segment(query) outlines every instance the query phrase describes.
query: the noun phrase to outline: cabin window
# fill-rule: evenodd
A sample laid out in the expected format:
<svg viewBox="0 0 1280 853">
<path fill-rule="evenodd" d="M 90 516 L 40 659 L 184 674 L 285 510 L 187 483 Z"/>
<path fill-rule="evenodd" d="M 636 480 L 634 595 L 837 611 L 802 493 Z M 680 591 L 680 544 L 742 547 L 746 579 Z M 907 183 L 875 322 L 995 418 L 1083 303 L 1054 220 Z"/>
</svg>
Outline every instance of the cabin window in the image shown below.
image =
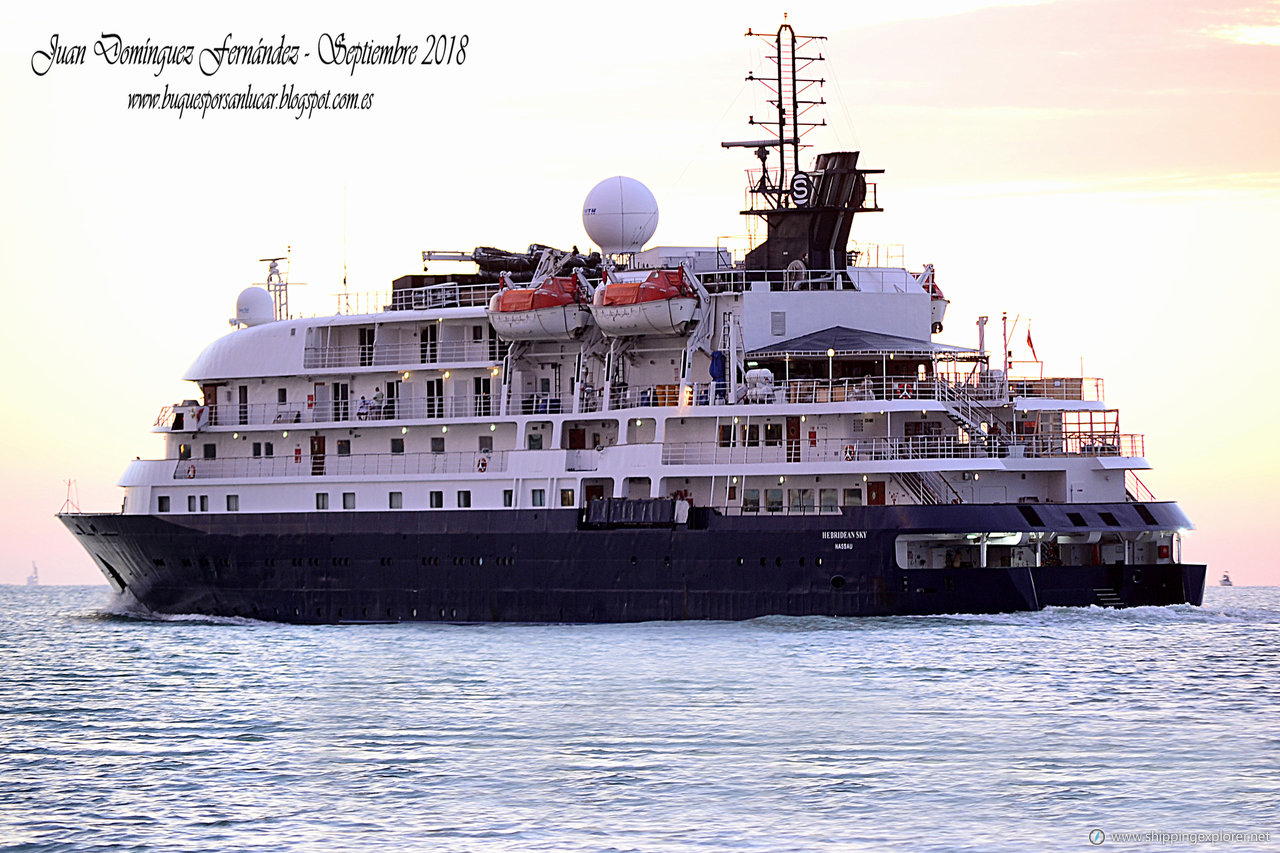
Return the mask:
<svg viewBox="0 0 1280 853">
<path fill-rule="evenodd" d="M 445 440 L 443 436 L 436 436 L 431 438 L 431 453 L 445 453 Z"/>
<path fill-rule="evenodd" d="M 157 497 L 157 510 L 161 513 L 168 513 L 170 510 L 170 497 L 162 495 Z"/>
<path fill-rule="evenodd" d="M 491 453 L 493 450 L 493 436 L 478 436 L 478 450 L 482 453 Z"/>
<path fill-rule="evenodd" d="M 429 494 L 429 506 L 432 508 L 442 508 L 443 504 L 443 491 L 431 491 Z"/>
<path fill-rule="evenodd" d="M 780 512 L 783 508 L 783 489 L 766 489 L 766 507 L 768 512 Z"/>
<path fill-rule="evenodd" d="M 529 433 L 527 440 L 529 450 L 539 450 L 543 449 L 543 437 L 541 433 Z"/>
<path fill-rule="evenodd" d="M 531 501 L 533 507 L 541 507 L 545 506 L 545 489 L 532 489 Z"/>
<path fill-rule="evenodd" d="M 403 454 L 405 450 L 404 438 L 400 437 L 390 438 L 390 452 L 393 454 Z"/>
<path fill-rule="evenodd" d="M 509 508 L 513 506 L 514 495 L 512 489 L 505 489 L 503 492 L 503 506 Z"/>
<path fill-rule="evenodd" d="M 720 447 L 728 447 L 732 445 L 733 433 L 733 426 L 730 424 L 723 424 L 719 426 L 719 438 L 718 443 Z"/>
<path fill-rule="evenodd" d="M 178 458 L 181 460 L 187 460 L 191 458 L 191 449 L 189 445 L 185 444 L 180 444 L 178 450 Z"/>
<path fill-rule="evenodd" d="M 743 443 L 747 446 L 759 446 L 759 424 L 752 424 L 742 426 Z"/>
<path fill-rule="evenodd" d="M 277 391 L 277 400 L 278 404 L 282 405 L 287 404 L 287 389 L 283 388 L 279 388 Z"/>
<path fill-rule="evenodd" d="M 457 493 L 457 506 L 460 508 L 469 508 L 471 505 L 471 492 L 468 490 L 459 490 Z"/>
<path fill-rule="evenodd" d="M 264 454 L 267 458 L 273 456 L 273 442 L 265 442 L 263 448 L 264 446 Z"/>
<path fill-rule="evenodd" d="M 790 489 L 788 497 L 790 511 L 795 512 L 811 512 L 814 510 L 813 493 L 813 489 L 802 488 L 800 489 Z"/>
<path fill-rule="evenodd" d="M 329 510 L 329 493 L 315 493 L 315 508 L 318 510 Z"/>
<path fill-rule="evenodd" d="M 403 505 L 403 496 L 401 491 L 391 491 L 389 494 L 389 509 L 401 509 Z"/>
<path fill-rule="evenodd" d="M 226 510 L 229 512 L 239 512 L 239 497 L 235 494 L 228 494 L 226 497 Z"/>
<path fill-rule="evenodd" d="M 862 490 L 859 486 L 854 488 L 847 488 L 843 490 L 844 496 L 844 506 L 861 506 L 863 502 Z"/>
<path fill-rule="evenodd" d="M 819 504 L 821 512 L 836 512 L 838 509 L 838 491 L 835 489 L 819 489 Z"/>
<path fill-rule="evenodd" d="M 195 495 L 187 495 L 187 512 L 197 512 L 197 499 Z"/>
<path fill-rule="evenodd" d="M 342 496 L 344 510 L 351 510 L 356 508 L 356 495 L 352 492 L 344 492 Z"/>
<path fill-rule="evenodd" d="M 262 453 L 262 442 L 252 442 L 252 456 L 256 458 L 261 457 Z"/>
<path fill-rule="evenodd" d="M 774 311 L 770 313 L 771 336 L 780 337 L 785 336 L 786 332 L 786 312 Z"/>
<path fill-rule="evenodd" d="M 765 446 L 779 446 L 782 442 L 782 423 L 766 423 L 764 429 Z"/>
<path fill-rule="evenodd" d="M 337 440 L 337 454 L 340 456 L 349 456 L 351 452 L 351 444 L 350 440 Z"/>
<path fill-rule="evenodd" d="M 209 512 L 208 496 L 206 495 L 199 495 L 199 512 Z"/>
<path fill-rule="evenodd" d="M 561 489 L 560 494 L 560 505 L 563 507 L 573 507 L 576 505 L 575 498 L 575 490 L 571 488 L 566 489 Z"/>
<path fill-rule="evenodd" d="M 760 489 L 744 489 L 743 494 L 743 512 L 759 512 L 760 508 Z"/>
<path fill-rule="evenodd" d="M 208 459 L 212 459 L 216 458 L 217 445 L 213 443 L 207 443 L 203 445 L 203 458 Z"/>
<path fill-rule="evenodd" d="M 484 330 L 482 326 L 476 325 L 471 327 L 472 331 L 472 340 L 475 342 L 482 342 L 484 339 Z"/>
</svg>

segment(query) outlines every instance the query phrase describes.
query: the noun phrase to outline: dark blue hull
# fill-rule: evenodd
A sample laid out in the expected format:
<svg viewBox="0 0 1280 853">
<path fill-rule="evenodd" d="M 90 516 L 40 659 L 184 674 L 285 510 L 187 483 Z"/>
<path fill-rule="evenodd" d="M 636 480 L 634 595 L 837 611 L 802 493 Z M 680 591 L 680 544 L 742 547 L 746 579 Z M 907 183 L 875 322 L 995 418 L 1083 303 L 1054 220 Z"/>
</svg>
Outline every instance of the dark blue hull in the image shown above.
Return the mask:
<svg viewBox="0 0 1280 853">
<path fill-rule="evenodd" d="M 682 524 L 591 525 L 578 510 L 527 510 L 282 514 L 150 515 L 82 514 L 61 516 L 116 589 L 156 612 L 238 616 L 293 622 L 419 621 L 616 622 L 683 619 L 746 619 L 769 615 L 865 616 L 1013 612 L 1053 606 L 1201 604 L 1206 566 L 1166 562 L 1144 565 L 1062 565 L 904 569 L 897 565 L 894 542 L 900 533 L 1030 529 L 1016 505 L 848 508 L 833 514 L 728 516 L 702 510 Z M 1127 504 L 1074 505 L 1071 511 L 1100 510 L 1124 519 L 1127 528 L 1174 529 L 1186 521 L 1174 504 L 1148 504 L 1141 519 Z M 1056 525 L 1055 505 L 1038 505 L 1040 527 Z"/>
</svg>

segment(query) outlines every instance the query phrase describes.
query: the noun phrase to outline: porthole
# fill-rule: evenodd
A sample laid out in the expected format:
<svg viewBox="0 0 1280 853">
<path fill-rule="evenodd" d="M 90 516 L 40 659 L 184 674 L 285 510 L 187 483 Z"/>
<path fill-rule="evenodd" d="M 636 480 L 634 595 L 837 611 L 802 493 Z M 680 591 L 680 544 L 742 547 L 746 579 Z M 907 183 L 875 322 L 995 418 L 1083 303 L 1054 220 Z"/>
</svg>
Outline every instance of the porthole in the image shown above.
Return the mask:
<svg viewBox="0 0 1280 853">
<path fill-rule="evenodd" d="M 843 589 L 846 585 L 846 579 L 841 575 L 833 575 L 830 580 L 830 585 L 833 590 L 838 590 Z"/>
</svg>

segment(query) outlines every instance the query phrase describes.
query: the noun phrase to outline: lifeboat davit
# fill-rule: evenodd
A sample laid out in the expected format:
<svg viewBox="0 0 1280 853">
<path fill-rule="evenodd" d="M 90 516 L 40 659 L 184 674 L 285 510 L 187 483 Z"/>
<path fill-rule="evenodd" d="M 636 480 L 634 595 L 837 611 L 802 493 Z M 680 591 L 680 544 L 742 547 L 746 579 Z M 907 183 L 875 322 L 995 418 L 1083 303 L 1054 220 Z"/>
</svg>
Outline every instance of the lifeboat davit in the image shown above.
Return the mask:
<svg viewBox="0 0 1280 853">
<path fill-rule="evenodd" d="M 591 288 L 580 273 L 570 276 L 547 276 L 540 283 L 524 287 L 514 286 L 505 274 L 499 277 L 503 287 L 491 298 L 487 312 L 488 319 L 501 339 L 509 341 L 530 340 L 572 340 L 581 336 L 592 319 L 590 308 Z"/>
<path fill-rule="evenodd" d="M 641 335 L 686 335 L 693 323 L 699 302 L 697 291 L 682 268 L 674 270 L 657 270 L 647 273 L 606 273 L 604 283 L 595 291 L 591 310 L 597 324 L 606 335 L 617 337 Z"/>
</svg>

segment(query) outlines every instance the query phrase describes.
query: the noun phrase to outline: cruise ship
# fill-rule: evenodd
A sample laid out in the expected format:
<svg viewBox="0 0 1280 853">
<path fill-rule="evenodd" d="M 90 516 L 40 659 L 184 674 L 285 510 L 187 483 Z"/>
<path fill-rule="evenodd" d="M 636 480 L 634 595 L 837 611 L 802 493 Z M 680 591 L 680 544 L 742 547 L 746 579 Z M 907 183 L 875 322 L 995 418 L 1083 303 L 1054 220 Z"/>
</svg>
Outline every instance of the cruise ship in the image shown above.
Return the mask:
<svg viewBox="0 0 1280 853">
<path fill-rule="evenodd" d="M 768 81 L 777 118 L 751 121 L 756 139 L 723 144 L 760 158 L 748 175 L 747 221 L 762 224 L 766 236 L 740 258 L 719 246 L 648 246 L 659 216 L 651 192 L 621 175 L 598 183 L 584 201 L 583 224 L 597 249 L 423 251 L 424 271 L 397 278 L 387 292 L 325 317 L 290 316 L 287 273 L 271 258 L 267 282 L 239 294 L 233 331 L 204 349 L 184 375 L 198 392 L 161 410 L 152 427 L 164 440 L 164 456 L 128 464 L 121 512 L 59 515 L 122 599 L 148 610 L 309 623 L 425 621 L 612 622 L 823 615 L 835 617 L 1028 611 L 1052 607 L 1201 604 L 1207 566 L 1182 562 L 1181 537 L 1192 525 L 1176 503 L 1155 499 L 1136 473 L 1148 468 L 1142 435 L 1124 431 L 1099 378 L 1012 371 L 1008 321 L 1002 319 L 996 356 L 986 346 L 987 317 L 977 318 L 977 346 L 942 343 L 947 302 L 931 265 L 913 271 L 849 242 L 856 216 L 880 211 L 876 170 L 862 167 L 859 152 L 829 151 L 802 163 L 812 106 L 810 38 L 785 25 L 767 35 L 777 72 Z"/>
</svg>

